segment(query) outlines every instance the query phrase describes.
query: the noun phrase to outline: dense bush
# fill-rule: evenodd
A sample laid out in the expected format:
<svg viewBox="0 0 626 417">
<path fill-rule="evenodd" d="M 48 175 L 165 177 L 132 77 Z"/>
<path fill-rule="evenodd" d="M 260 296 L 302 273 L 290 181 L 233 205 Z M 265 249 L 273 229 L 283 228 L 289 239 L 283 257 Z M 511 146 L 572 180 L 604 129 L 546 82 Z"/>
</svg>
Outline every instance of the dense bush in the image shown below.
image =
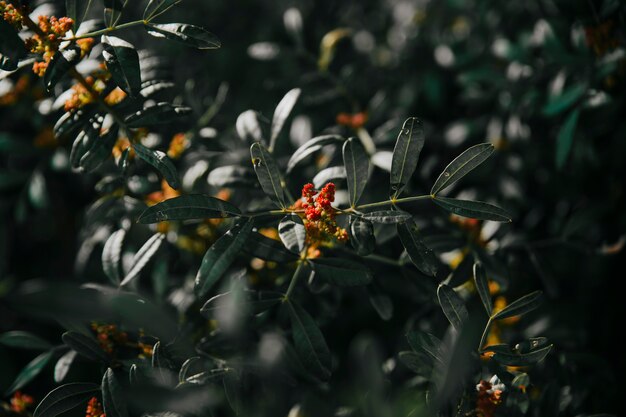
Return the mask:
<svg viewBox="0 0 626 417">
<path fill-rule="evenodd" d="M 171 0 L 37 1 L 0 0 L 0 415 L 123 417 L 131 415 L 378 416 L 604 416 L 625 410 L 617 394 L 625 361 L 619 345 L 619 255 L 625 242 L 624 187 L 626 59 L 626 5 L 618 0 L 544 0 L 516 2 L 446 0 L 213 2 Z"/>
</svg>

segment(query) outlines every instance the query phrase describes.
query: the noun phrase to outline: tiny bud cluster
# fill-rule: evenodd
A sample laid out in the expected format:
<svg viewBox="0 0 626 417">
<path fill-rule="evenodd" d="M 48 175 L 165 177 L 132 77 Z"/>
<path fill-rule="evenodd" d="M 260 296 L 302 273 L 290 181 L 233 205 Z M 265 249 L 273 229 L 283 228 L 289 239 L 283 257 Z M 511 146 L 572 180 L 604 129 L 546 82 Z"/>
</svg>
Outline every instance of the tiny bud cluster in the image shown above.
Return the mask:
<svg viewBox="0 0 626 417">
<path fill-rule="evenodd" d="M 326 184 L 318 194 L 313 185 L 309 183 L 302 188 L 302 200 L 299 201 L 299 205 L 305 210 L 304 217 L 304 222 L 307 233 L 307 241 L 310 246 L 318 246 L 319 244 L 335 240 L 340 242 L 344 242 L 348 240 L 348 234 L 346 230 L 338 226 L 335 219 L 336 211 L 331 204 L 335 198 L 335 185 L 331 183 Z"/>
</svg>

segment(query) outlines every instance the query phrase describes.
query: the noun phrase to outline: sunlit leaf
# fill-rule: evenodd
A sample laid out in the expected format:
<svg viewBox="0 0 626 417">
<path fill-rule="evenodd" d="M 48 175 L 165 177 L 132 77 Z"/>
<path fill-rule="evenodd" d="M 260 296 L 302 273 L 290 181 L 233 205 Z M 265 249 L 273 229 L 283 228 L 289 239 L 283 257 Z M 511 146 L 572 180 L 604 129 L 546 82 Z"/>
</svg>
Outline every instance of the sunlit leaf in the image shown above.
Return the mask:
<svg viewBox="0 0 626 417">
<path fill-rule="evenodd" d="M 297 149 L 292 155 L 288 162 L 286 172 L 289 173 L 301 162 L 307 157 L 323 148 L 325 146 L 333 144 L 340 144 L 344 139 L 338 135 L 325 135 L 317 137 L 311 139 Z"/>
<path fill-rule="evenodd" d="M 133 45 L 126 41 L 116 37 L 103 35 L 101 42 L 104 48 L 103 55 L 107 68 L 116 84 L 125 92 L 132 97 L 136 97 L 139 93 L 141 89 L 141 75 L 140 70 L 139 57 L 137 52 Z"/>
<path fill-rule="evenodd" d="M 199 49 L 215 49 L 220 47 L 221 43 L 215 35 L 200 27 L 189 24 L 177 23 L 157 24 L 149 23 L 144 26 L 148 33 L 155 37 L 169 39 Z"/>
<path fill-rule="evenodd" d="M 300 95 L 301 90 L 297 88 L 291 90 L 281 99 L 274 112 L 272 120 L 270 141 L 269 148 L 272 151 L 275 147 L 276 141 L 285 123 L 297 101 Z"/>
</svg>

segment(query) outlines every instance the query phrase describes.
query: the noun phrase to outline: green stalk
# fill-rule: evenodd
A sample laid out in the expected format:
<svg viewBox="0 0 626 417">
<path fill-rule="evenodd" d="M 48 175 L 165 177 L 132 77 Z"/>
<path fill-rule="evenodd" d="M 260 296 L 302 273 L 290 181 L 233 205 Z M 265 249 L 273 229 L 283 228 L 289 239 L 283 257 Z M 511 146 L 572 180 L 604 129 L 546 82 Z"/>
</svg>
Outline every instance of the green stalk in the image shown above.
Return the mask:
<svg viewBox="0 0 626 417">
<path fill-rule="evenodd" d="M 65 41 L 72 41 L 80 39 L 88 38 L 110 33 L 119 30 L 139 25 L 145 25 L 150 22 L 146 20 L 137 20 L 114 26 L 81 35 L 62 39 Z"/>
</svg>

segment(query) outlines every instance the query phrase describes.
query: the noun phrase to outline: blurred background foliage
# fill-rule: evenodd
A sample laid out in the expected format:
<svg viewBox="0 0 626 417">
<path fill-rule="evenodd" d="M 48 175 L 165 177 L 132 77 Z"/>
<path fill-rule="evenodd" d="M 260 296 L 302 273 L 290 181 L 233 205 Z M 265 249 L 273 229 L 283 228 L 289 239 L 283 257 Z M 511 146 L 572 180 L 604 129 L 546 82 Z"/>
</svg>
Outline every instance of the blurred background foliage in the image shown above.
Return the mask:
<svg viewBox="0 0 626 417">
<path fill-rule="evenodd" d="M 185 191 L 229 194 L 238 205 L 263 197 L 255 186 L 220 187 L 218 178 L 211 183 L 210 172 L 223 165 L 240 164 L 251 171 L 247 149 L 237 137 L 236 122 L 243 111 L 254 108 L 263 128 L 268 127 L 274 108 L 288 90 L 298 87 L 303 92 L 276 148 L 282 165 L 299 145 L 322 133 L 370 136 L 380 153 L 378 166 L 386 165 L 402 120 L 415 115 L 423 121 L 427 139 L 410 191 L 414 194 L 426 192 L 442 166 L 472 144 L 490 142 L 497 148 L 493 157 L 467 179 L 459 196 L 497 202 L 512 213 L 514 222 L 486 231 L 502 291 L 510 301 L 537 288 L 544 291 L 545 303 L 525 319 L 500 329 L 499 341 L 511 343 L 541 334 L 556 345 L 551 354 L 530 372 L 532 384 L 530 416 L 587 415 L 602 412 L 620 414 L 625 410 L 620 395 L 625 368 L 619 320 L 623 316 L 622 257 L 626 228 L 623 157 L 626 153 L 626 5 L 620 0 L 542 0 L 518 2 L 487 0 L 274 1 L 242 0 L 231 2 L 185 0 L 160 19 L 164 22 L 186 22 L 207 28 L 221 39 L 222 49 L 206 52 L 149 37 L 141 30 L 127 29 L 118 35 L 157 58 L 159 75 L 176 83 L 169 97 L 194 109 L 192 122 L 159 126 L 157 142 L 165 150 L 175 135 L 184 132 L 196 140 L 176 163 L 182 179 L 202 159 L 209 163 Z M 66 322 L 60 325 L 34 319 L 10 300 L 38 279 L 60 288 L 63 283 L 107 282 L 100 262 L 101 247 L 113 230 L 91 226 L 88 209 L 107 187 L 101 172 L 86 175 L 72 172 L 67 163 L 71 141 L 53 137 L 52 127 L 63 112 L 52 103 L 62 88 L 49 95 L 28 68 L 10 74 L 2 72 L 0 84 L 0 332 L 25 329 L 57 345 Z M 381 317 L 369 302 L 372 293 L 352 291 L 342 298 L 323 292 L 323 303 L 310 295 L 306 304 L 317 310 L 315 317 L 340 364 L 328 385 L 299 387 L 274 374 L 265 377 L 279 388 L 246 386 L 249 404 L 268 415 L 341 415 L 341 405 L 359 415 L 407 415 L 424 401 L 423 386 L 397 359 L 398 351 L 407 349 L 404 334 L 412 327 L 442 335 L 447 323 L 429 299 L 433 283 L 403 269 L 403 281 L 395 268 L 377 264 L 374 288 L 394 307 L 390 317 Z M 161 252 L 148 269 L 154 300 L 185 315 L 190 274 L 194 276 L 203 252 L 221 231 L 219 225 L 205 234 L 195 231 Z M 466 252 L 436 237 L 453 235 L 474 245 L 483 224 L 451 221 L 435 207 L 416 205 L 412 211 L 421 220 L 429 243 L 453 272 Z M 21 368 L 33 358 L 32 352 L 0 345 L 0 390 L 7 390 Z M 293 196 L 337 155 L 329 151 L 286 177 Z M 161 201 L 168 189 L 144 167 L 137 167 L 134 194 Z M 387 199 L 387 175 L 379 168 L 370 180 L 364 201 Z M 29 391 L 39 401 L 52 387 L 51 370 L 34 380 Z M 127 250 L 131 255 L 150 237 L 150 229 L 133 227 Z M 385 232 L 376 231 L 381 255 L 397 258 L 400 246 L 385 242 Z M 145 2 L 133 2 L 125 8 L 124 21 L 141 18 Z M 99 369 L 74 369 L 76 380 L 99 380 Z M 64 2 L 40 2 L 34 6 L 50 8 L 49 15 L 64 15 Z M 264 282 L 284 273 L 279 270 L 253 270 L 254 279 Z M 198 314 L 185 323 L 199 333 L 208 331 Z M 279 343 L 280 333 L 274 328 L 260 342 Z M 252 351 L 243 336 L 229 347 Z M 72 291 L 49 293 L 65 303 Z M 143 207 L 126 211 L 133 221 Z M 102 8 L 92 7 L 93 17 L 100 18 Z M 214 415 L 228 415 L 218 404 Z M 158 280 L 160 267 L 168 278 Z M 301 414 L 291 408 L 300 402 Z"/>
</svg>

